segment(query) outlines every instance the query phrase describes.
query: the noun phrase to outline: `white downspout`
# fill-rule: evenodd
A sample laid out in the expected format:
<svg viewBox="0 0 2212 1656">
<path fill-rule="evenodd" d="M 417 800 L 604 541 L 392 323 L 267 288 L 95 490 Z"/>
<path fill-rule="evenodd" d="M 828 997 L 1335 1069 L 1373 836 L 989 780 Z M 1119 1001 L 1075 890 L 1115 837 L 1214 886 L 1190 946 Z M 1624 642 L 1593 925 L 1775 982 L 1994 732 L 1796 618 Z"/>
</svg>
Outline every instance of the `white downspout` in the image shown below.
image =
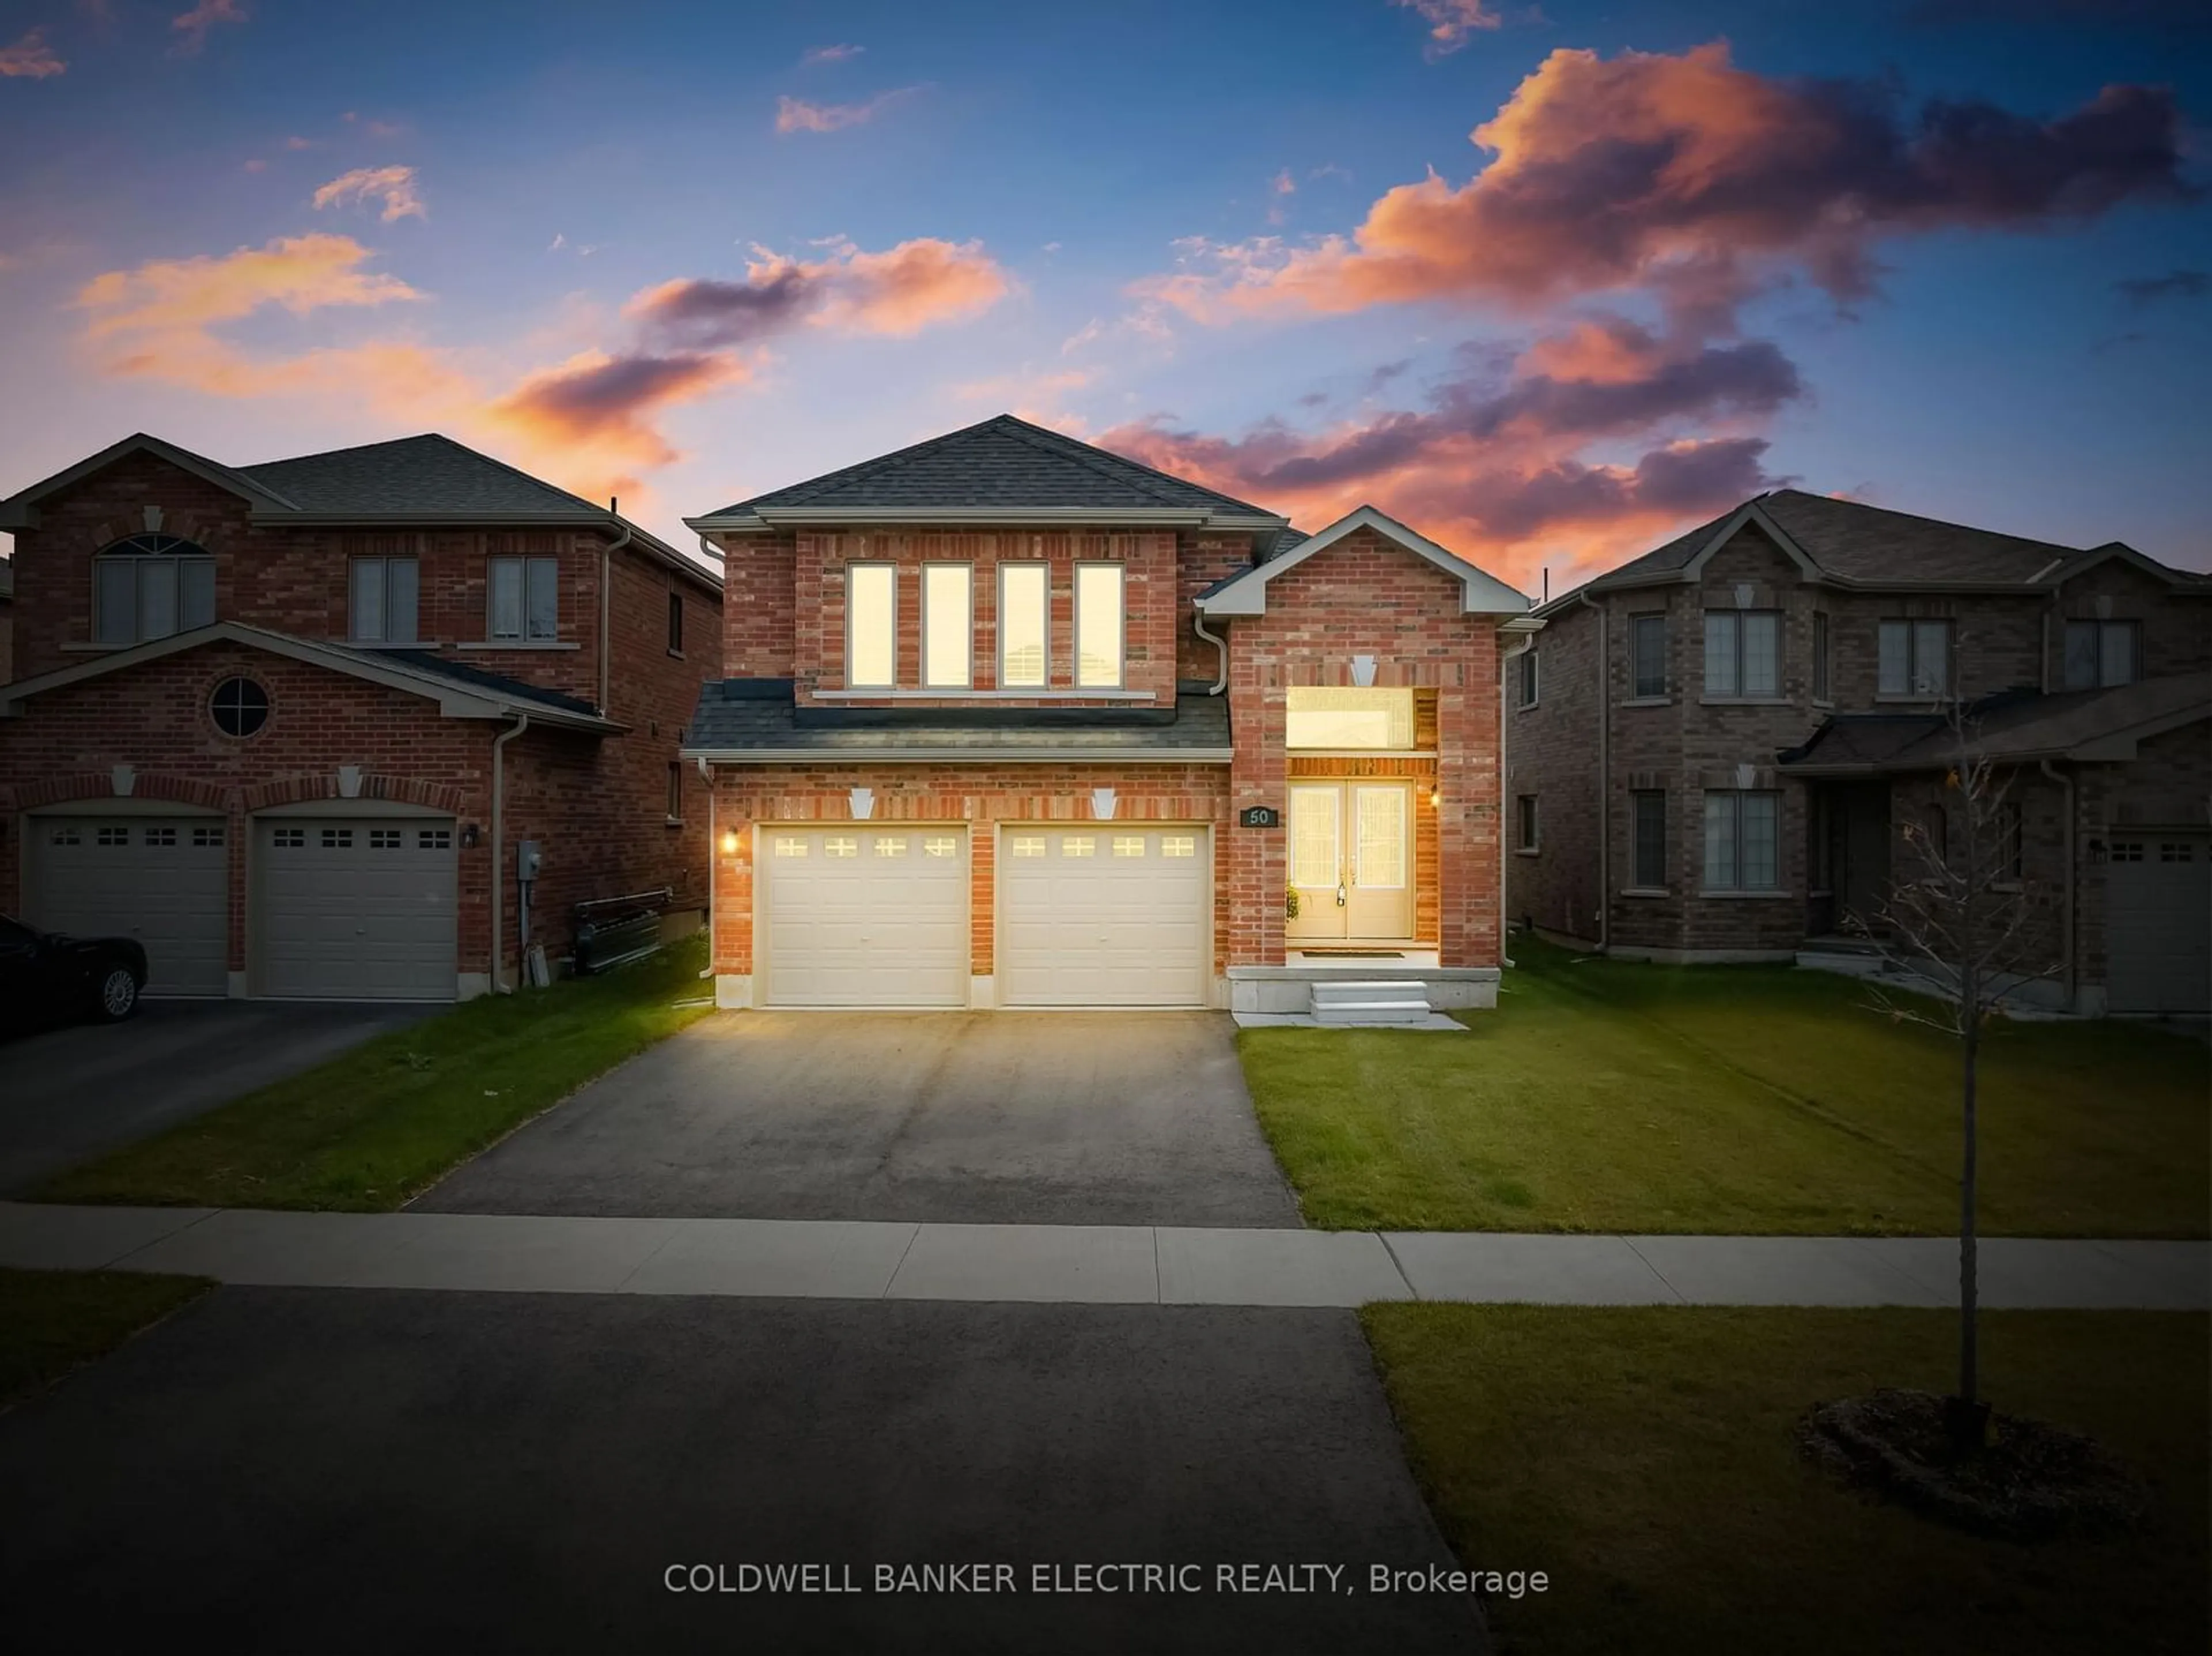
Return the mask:
<svg viewBox="0 0 2212 1656">
<path fill-rule="evenodd" d="M 1610 669 L 1607 607 L 1593 600 L 1586 589 L 1577 593 L 1580 604 L 1597 612 L 1598 634 L 1596 645 L 1598 706 L 1596 817 L 1599 827 L 1599 953 L 1609 953 L 1611 893 L 1610 870 L 1611 822 L 1609 783 Z"/>
<path fill-rule="evenodd" d="M 2064 880 L 2061 917 L 2063 945 L 2066 959 L 2065 975 L 2067 1009 L 2070 1013 L 2079 1011 L 2078 961 L 2075 940 L 2076 883 L 2076 792 L 2073 779 L 2055 770 L 2047 758 L 2038 761 L 2043 774 L 2060 786 L 2064 794 L 2063 836 Z"/>
<path fill-rule="evenodd" d="M 1206 630 L 1203 611 L 1194 610 L 1194 629 L 1198 637 L 1214 646 L 1218 653 L 1219 665 L 1218 675 L 1207 694 L 1217 696 L 1225 693 L 1229 674 L 1229 654 L 1226 639 Z"/>
<path fill-rule="evenodd" d="M 714 773 L 707 759 L 702 755 L 694 761 L 707 790 L 708 814 L 708 867 L 706 923 L 709 961 L 699 975 L 703 979 L 713 979 L 716 974 L 714 961 L 714 937 L 719 889 L 719 849 L 716 835 L 715 798 Z"/>
<path fill-rule="evenodd" d="M 1510 712 L 1509 690 L 1514 659 L 1534 646 L 1535 634 L 1524 634 L 1517 646 L 1501 654 L 1499 662 L 1498 767 L 1498 804 L 1496 816 L 1498 888 L 1498 957 L 1501 968 L 1515 965 L 1506 950 L 1510 931 L 1508 910 L 1508 857 L 1511 854 L 1507 834 L 1508 741 Z"/>
<path fill-rule="evenodd" d="M 503 801 L 504 744 L 529 729 L 530 715 L 526 712 L 517 713 L 515 725 L 492 740 L 491 836 L 492 870 L 490 911 L 490 977 L 494 993 L 512 993 L 512 990 L 506 981 L 503 960 L 504 877 Z"/>
<path fill-rule="evenodd" d="M 601 718 L 607 717 L 611 688 L 610 660 L 611 638 L 611 575 L 612 554 L 631 544 L 632 528 L 624 522 L 619 536 L 611 543 L 603 543 L 599 564 L 599 610 L 598 640 L 598 684 L 597 711 Z M 616 513 L 619 497 L 611 497 L 610 513 Z"/>
</svg>

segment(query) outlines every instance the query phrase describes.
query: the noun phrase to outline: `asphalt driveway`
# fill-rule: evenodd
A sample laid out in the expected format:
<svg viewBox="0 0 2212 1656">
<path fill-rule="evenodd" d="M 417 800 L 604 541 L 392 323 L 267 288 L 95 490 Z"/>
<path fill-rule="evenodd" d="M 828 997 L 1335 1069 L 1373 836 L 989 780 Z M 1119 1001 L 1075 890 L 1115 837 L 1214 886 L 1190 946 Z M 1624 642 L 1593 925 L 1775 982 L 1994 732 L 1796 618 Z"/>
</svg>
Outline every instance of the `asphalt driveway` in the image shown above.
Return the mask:
<svg viewBox="0 0 2212 1656">
<path fill-rule="evenodd" d="M 111 1148 L 149 1135 L 336 1056 L 376 1034 L 419 1020 L 441 1009 L 430 1005 L 149 999 L 121 1024 L 72 1024 L 0 1041 L 0 1194 L 15 1194 L 45 1177 Z"/>
<path fill-rule="evenodd" d="M 945 1014 L 753 1012 L 707 1019 L 620 1068 L 450 1175 L 414 1204 L 432 1210 L 541 1214 L 1200 1226 L 1298 1226 L 1298 1210 L 1257 1125 L 1225 1016 L 1207 1013 Z"/>
<path fill-rule="evenodd" d="M 0 1595 L 21 1649 L 653 1651 L 1431 1652 L 1480 1647 L 1471 1602 L 1438 1592 L 1373 1593 L 1367 1566 L 1451 1566 L 1407 1467 L 1364 1342 L 1351 1312 L 634 1298 L 224 1288 L 0 1420 Z M 705 1565 L 739 1586 L 744 1564 L 848 1566 L 855 1592 L 670 1592 L 669 1567 Z M 1009 1564 L 1013 1592 L 899 1594 L 872 1591 L 878 1564 Z M 1034 1567 L 1197 1565 L 1176 1592 L 1037 1592 Z M 1224 1592 L 1219 1566 L 1345 1566 L 1339 1591 Z"/>
</svg>

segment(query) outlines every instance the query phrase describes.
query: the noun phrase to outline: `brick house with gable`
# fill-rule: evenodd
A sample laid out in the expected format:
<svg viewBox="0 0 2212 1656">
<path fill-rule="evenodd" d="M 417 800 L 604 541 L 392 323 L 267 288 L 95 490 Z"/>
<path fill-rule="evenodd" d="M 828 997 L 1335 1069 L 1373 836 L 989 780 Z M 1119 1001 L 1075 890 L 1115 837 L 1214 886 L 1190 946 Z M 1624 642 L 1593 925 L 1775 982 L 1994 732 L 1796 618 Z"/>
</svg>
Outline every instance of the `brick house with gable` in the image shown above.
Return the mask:
<svg viewBox="0 0 2212 1656">
<path fill-rule="evenodd" d="M 664 887 L 674 911 L 704 909 L 705 792 L 678 754 L 700 684 L 720 676 L 720 574 L 614 514 L 441 436 L 426 435 L 254 465 L 228 466 L 141 434 L 0 501 L 0 527 L 14 532 L 14 679 L 0 688 L 0 907 L 46 930 L 137 935 L 149 951 L 150 994 L 453 1000 L 517 981 L 524 925 L 556 965 L 570 947 L 574 904 Z M 524 910 L 517 850 L 528 841 L 543 858 Z"/>
<path fill-rule="evenodd" d="M 2118 543 L 2084 551 L 1784 488 L 1765 494 L 1540 607 L 1545 629 L 1510 685 L 1506 792 L 1513 824 L 1507 889 L 1511 917 L 1578 944 L 1671 961 L 1789 959 L 1806 952 L 1863 951 L 1895 871 L 1908 869 L 1905 824 L 1938 822 L 1954 742 L 1944 709 L 1954 691 L 1974 710 L 1977 742 L 2009 773 L 2021 873 L 2054 894 L 2046 953 L 2064 968 L 2040 989 L 2050 1004 L 2084 1012 L 2206 1010 L 2212 900 L 2212 579 L 2169 568 Z"/>
<path fill-rule="evenodd" d="M 686 521 L 722 549 L 729 582 L 722 681 L 705 687 L 685 751 L 712 779 L 716 995 L 723 1006 L 1227 1007 L 1243 1015 L 1420 1016 L 1432 1005 L 1494 1004 L 1500 942 L 1498 783 L 1499 658 L 1530 625 L 1525 597 L 1370 507 L 1307 537 L 1279 515 L 1006 416 Z"/>
</svg>

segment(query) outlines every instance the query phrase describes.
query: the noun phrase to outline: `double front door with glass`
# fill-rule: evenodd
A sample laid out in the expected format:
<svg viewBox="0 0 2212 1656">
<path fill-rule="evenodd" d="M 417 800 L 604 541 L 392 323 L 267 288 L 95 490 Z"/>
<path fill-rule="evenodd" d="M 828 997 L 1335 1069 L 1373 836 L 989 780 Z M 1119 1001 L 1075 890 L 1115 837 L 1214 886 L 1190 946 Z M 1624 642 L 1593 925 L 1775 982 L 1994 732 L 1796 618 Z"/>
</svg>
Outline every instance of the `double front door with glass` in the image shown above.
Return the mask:
<svg viewBox="0 0 2212 1656">
<path fill-rule="evenodd" d="M 1285 936 L 1292 942 L 1322 940 L 1407 941 L 1413 932 L 1411 786 L 1401 782 L 1297 782 L 1289 787 L 1289 887 Z"/>
</svg>

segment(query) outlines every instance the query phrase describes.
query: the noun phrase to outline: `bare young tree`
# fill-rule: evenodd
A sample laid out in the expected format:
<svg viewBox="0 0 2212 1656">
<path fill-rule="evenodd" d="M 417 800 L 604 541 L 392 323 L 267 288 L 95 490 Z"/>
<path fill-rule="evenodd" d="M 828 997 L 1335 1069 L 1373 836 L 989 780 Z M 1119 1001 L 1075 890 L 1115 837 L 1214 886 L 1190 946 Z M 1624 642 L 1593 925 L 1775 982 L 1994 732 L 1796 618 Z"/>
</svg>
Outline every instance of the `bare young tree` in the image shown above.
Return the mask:
<svg viewBox="0 0 2212 1656">
<path fill-rule="evenodd" d="M 2052 976 L 2066 964 L 2051 940 L 2053 907 L 2048 887 L 2024 877 L 2021 812 L 2011 796 L 2017 770 L 1995 764 L 1977 738 L 1977 719 L 1955 694 L 1948 713 L 1952 758 L 1938 787 L 1936 809 L 1908 821 L 1902 829 L 1906 865 L 1877 911 L 1882 955 L 1898 975 L 1929 992 L 1933 1004 L 1874 990 L 1876 1003 L 1893 1020 L 1923 1024 L 1957 1039 L 1960 1054 L 1960 1362 L 1957 1393 L 1948 1404 L 1948 1424 L 1962 1447 L 1981 1447 L 1988 1411 L 1979 1398 L 1978 1350 L 1978 1065 L 1984 1025 L 2033 985 Z"/>
</svg>

